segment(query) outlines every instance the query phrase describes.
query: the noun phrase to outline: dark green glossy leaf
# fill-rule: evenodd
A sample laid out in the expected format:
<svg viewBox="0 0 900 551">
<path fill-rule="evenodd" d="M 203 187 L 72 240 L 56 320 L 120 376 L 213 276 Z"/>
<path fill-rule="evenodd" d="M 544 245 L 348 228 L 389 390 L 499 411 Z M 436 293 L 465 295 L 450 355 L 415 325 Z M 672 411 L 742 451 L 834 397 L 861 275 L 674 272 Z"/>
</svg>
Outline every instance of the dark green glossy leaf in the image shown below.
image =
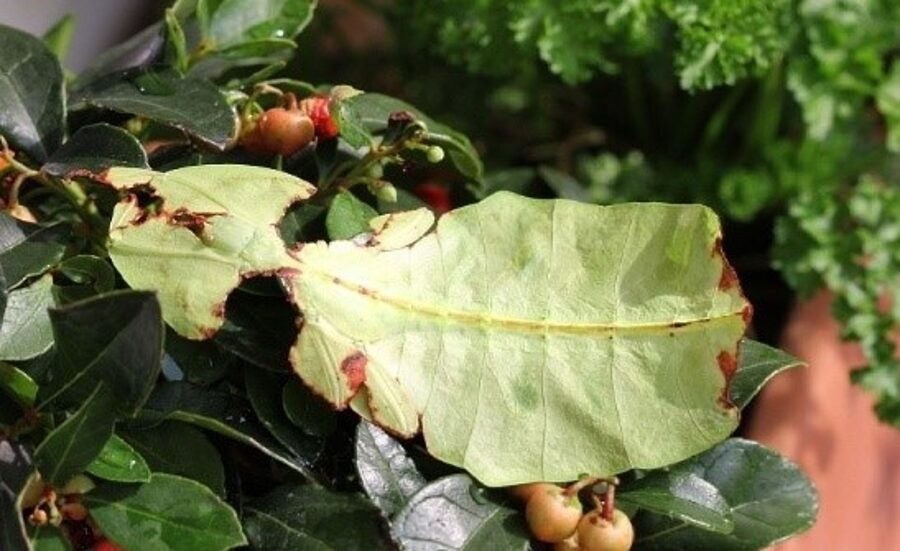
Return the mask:
<svg viewBox="0 0 900 551">
<path fill-rule="evenodd" d="M 326 210 L 326 206 L 303 202 L 291 207 L 285 215 L 280 224 L 279 228 L 283 239 L 290 246 L 300 242 L 306 242 L 311 241 L 322 234 L 323 219 L 322 215 Z"/>
<path fill-rule="evenodd" d="M 21 150 L 37 161 L 43 161 L 61 144 L 64 128 L 63 74 L 59 61 L 42 41 L 28 34 L 4 25 L 0 25 L 0 122 L 0 135 L 4 136 L 14 150 Z"/>
<path fill-rule="evenodd" d="M 731 382 L 730 391 L 731 401 L 740 408 L 744 408 L 769 380 L 779 373 L 791 368 L 806 366 L 804 362 L 776 348 L 748 339 L 744 339 L 741 344 L 739 369 Z"/>
<path fill-rule="evenodd" d="M 180 422 L 167 421 L 157 426 L 144 430 L 130 430 L 121 432 L 122 436 L 144 457 L 153 472 L 160 472 L 182 476 L 202 483 L 221 496 L 225 496 L 225 471 L 219 452 L 202 431 Z"/>
<path fill-rule="evenodd" d="M 97 457 L 112 434 L 115 418 L 110 412 L 115 400 L 111 392 L 101 383 L 97 388 L 76 412 L 53 430 L 41 443 L 35 451 L 35 463 L 44 480 L 53 485 L 62 486 L 75 475 L 80 473 Z"/>
<path fill-rule="evenodd" d="M 222 49 L 218 54 L 224 57 L 237 59 L 258 58 L 271 59 L 271 56 L 281 53 L 290 54 L 293 49 L 298 45 L 293 41 L 288 39 L 276 38 L 265 38 L 241 43 Z"/>
<path fill-rule="evenodd" d="M 11 439 L 0 438 L 0 524 L 3 528 L 0 532 L 0 549 L 7 551 L 30 551 L 21 512 L 18 503 L 18 497 L 34 469 L 30 452 L 24 444 Z"/>
<path fill-rule="evenodd" d="M 49 525 L 37 527 L 30 527 L 29 533 L 29 537 L 34 551 L 70 551 L 72 547 L 60 529 Z"/>
<path fill-rule="evenodd" d="M 281 405 L 282 389 L 289 378 L 278 374 L 260 369 L 248 368 L 244 370 L 246 390 L 249 400 L 261 423 L 284 447 L 298 457 L 314 457 L 322 450 L 322 442 L 305 434 L 289 421 Z"/>
<path fill-rule="evenodd" d="M 211 14 L 209 25 L 209 33 L 215 44 L 220 46 L 231 45 L 262 39 L 289 39 L 300 33 L 310 21 L 317 2 L 313 0 L 222 0 Z"/>
<path fill-rule="evenodd" d="M 68 235 L 68 229 L 66 225 L 41 226 L 20 221 L 4 213 L 0 213 L 0 263 L 6 282 L 6 289 L 17 287 L 26 278 L 42 274 L 62 258 L 66 248 L 65 241 Z"/>
<path fill-rule="evenodd" d="M 143 457 L 118 435 L 113 434 L 107 441 L 98 455 L 86 468 L 87 472 L 106 480 L 121 482 L 146 482 L 150 480 L 150 469 Z"/>
<path fill-rule="evenodd" d="M 416 492 L 426 485 L 426 481 L 417 469 L 415 464 L 407 455 L 403 447 L 395 440 L 381 429 L 374 425 L 362 420 L 357 427 L 355 447 L 355 464 L 361 485 L 371 500 L 389 517 L 398 512 Z"/>
<path fill-rule="evenodd" d="M 713 485 L 693 473 L 678 471 L 653 471 L 645 477 L 623 487 L 616 495 L 620 502 L 630 503 L 642 509 L 674 518 L 710 531 L 729 533 L 734 529 L 731 519 L 731 508 Z"/>
<path fill-rule="evenodd" d="M 426 124 L 428 129 L 427 142 L 443 147 L 459 173 L 472 180 L 479 181 L 483 178 L 483 169 L 479 156 L 470 142 L 465 136 L 429 118 L 412 106 L 394 98 L 374 93 L 365 93 L 350 98 L 340 103 L 339 114 L 341 136 L 354 147 L 362 147 L 371 142 L 371 136 L 385 132 L 390 114 L 398 112 L 407 112 Z"/>
<path fill-rule="evenodd" d="M 0 390 L 4 391 L 22 407 L 30 407 L 33 403 L 37 393 L 38 387 L 34 381 L 28 374 L 16 367 L 7 363 L 0 361 Z"/>
<path fill-rule="evenodd" d="M 57 58 L 62 65 L 68 54 L 75 27 L 75 18 L 70 14 L 66 14 L 44 34 L 43 40 L 47 47 Z"/>
<path fill-rule="evenodd" d="M 102 123 L 81 127 L 63 146 L 54 152 L 40 170 L 50 175 L 60 177 L 68 175 L 99 175 L 105 170 L 114 166 L 149 168 L 145 151 L 137 138 L 121 128 Z"/>
<path fill-rule="evenodd" d="M 387 530 L 383 527 L 379 510 L 361 495 L 335 493 L 314 485 L 280 487 L 269 494 L 249 502 L 244 507 L 244 527 L 253 548 L 262 551 L 286 550 L 335 551 L 368 551 L 394 548 L 385 537 Z"/>
<path fill-rule="evenodd" d="M 60 305 L 65 305 L 111 291 L 115 288 L 115 273 L 112 267 L 107 261 L 92 255 L 78 255 L 66 259 L 58 266 L 55 273 L 62 276 L 75 283 L 75 285 L 59 285 L 59 277 L 53 288 L 54 297 Z"/>
<path fill-rule="evenodd" d="M 59 397 L 76 402 L 84 397 L 101 380 L 116 397 L 115 410 L 124 415 L 135 415 L 149 395 L 160 371 L 164 332 L 159 303 L 154 293 L 143 291 L 118 291 L 49 311 L 57 350 L 56 360 L 49 370 L 47 383 L 40 388 L 38 399 L 40 409 Z"/>
<path fill-rule="evenodd" d="M 734 530 L 728 535 L 703 530 L 680 521 L 649 513 L 641 513 L 635 518 L 636 550 L 695 551 L 748 551 L 762 549 L 806 530 L 814 523 L 818 508 L 817 495 L 811 483 L 798 467 L 773 451 L 751 441 L 732 438 L 697 456 L 673 467 L 672 472 L 690 473 L 702 478 L 714 486 L 730 506 Z"/>
<path fill-rule="evenodd" d="M 530 541 L 521 513 L 495 501 L 466 474 L 450 475 L 433 482 L 421 489 L 394 518 L 392 525 L 394 535 L 407 551 L 463 550 L 470 551 L 493 549 L 499 550 L 530 549 Z"/>
<path fill-rule="evenodd" d="M 96 58 L 89 68 L 82 72 L 74 82 L 72 88 L 77 90 L 97 82 L 100 78 L 120 74 L 133 69 L 149 66 L 156 62 L 164 50 L 164 32 L 162 22 L 158 22 L 146 28 L 127 40 L 107 50 Z"/>
<path fill-rule="evenodd" d="M 52 289 L 52 277 L 48 274 L 26 287 L 21 287 L 10 292 L 0 328 L 0 360 L 26 360 L 39 356 L 48 350 L 53 344 L 53 336 L 48 311 L 54 304 Z"/>
<path fill-rule="evenodd" d="M 142 73 L 131 78 L 110 83 L 102 82 L 80 91 L 73 101 L 72 109 L 77 110 L 92 107 L 137 115 L 180 129 L 195 138 L 211 146 L 221 150 L 228 144 L 235 130 L 235 116 L 222 93 L 215 85 L 203 79 L 190 77 L 182 78 L 167 72 L 155 73 Z"/>
<path fill-rule="evenodd" d="M 371 230 L 368 224 L 369 220 L 378 216 L 378 212 L 370 206 L 357 198 L 349 191 L 344 190 L 337 194 L 332 201 L 326 217 L 326 226 L 329 238 L 333 240 L 346 240 Z"/>
<path fill-rule="evenodd" d="M 263 427 L 256 422 L 254 413 L 245 401 L 235 395 L 201 388 L 185 383 L 173 382 L 158 385 L 142 413 L 148 421 L 168 419 L 182 421 L 223 435 L 255 449 L 309 478 L 314 478 L 309 467 L 319 453 L 309 457 L 296 457 L 271 438 Z"/>
<path fill-rule="evenodd" d="M 168 474 L 155 473 L 149 482 L 141 484 L 102 484 L 84 497 L 92 518 L 107 537 L 126 549 L 189 551 L 221 551 L 247 544 L 235 511 L 205 486 L 195 481 Z"/>
<path fill-rule="evenodd" d="M 282 391 L 282 405 L 287 418 L 296 426 L 308 434 L 319 437 L 326 437 L 333 433 L 336 427 L 336 414 L 332 407 L 321 398 L 315 395 L 296 377 L 290 377 Z"/>
<path fill-rule="evenodd" d="M 211 384 L 222 379 L 226 374 L 228 369 L 235 361 L 233 357 L 224 352 L 212 342 L 204 341 L 205 342 L 192 341 L 179 336 L 174 331 L 168 330 L 166 337 L 166 351 L 167 355 L 163 362 L 170 362 L 176 367 L 180 374 L 180 378 L 171 380 L 182 380 L 203 386 Z"/>
</svg>

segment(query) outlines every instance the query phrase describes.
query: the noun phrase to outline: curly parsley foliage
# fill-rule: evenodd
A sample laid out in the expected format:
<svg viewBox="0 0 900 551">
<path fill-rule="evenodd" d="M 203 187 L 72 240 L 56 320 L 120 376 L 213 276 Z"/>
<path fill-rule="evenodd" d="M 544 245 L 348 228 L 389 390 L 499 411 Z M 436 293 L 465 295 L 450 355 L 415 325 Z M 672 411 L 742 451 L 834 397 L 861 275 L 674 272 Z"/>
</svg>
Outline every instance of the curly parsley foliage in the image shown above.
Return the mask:
<svg viewBox="0 0 900 551">
<path fill-rule="evenodd" d="M 680 42 L 675 56 L 683 87 L 691 89 L 703 89 L 733 82 L 742 77 L 760 74 L 782 55 L 788 45 L 788 35 L 785 31 L 791 0 L 569 0 L 562 2 L 555 0 L 459 0 L 452 2 L 407 2 L 400 8 L 404 18 L 415 21 L 420 30 L 419 41 L 436 48 L 444 57 L 478 72 L 512 74 L 537 55 L 567 83 L 585 82 L 598 72 L 615 74 L 630 57 L 652 51 L 667 56 L 666 28 L 674 26 Z"/>
<path fill-rule="evenodd" d="M 671 2 L 667 11 L 678 27 L 679 47 L 674 59 L 682 87 L 689 90 L 706 89 L 723 84 L 732 84 L 741 79 L 750 76 L 759 76 L 771 67 L 774 61 L 780 58 L 790 45 L 790 0 L 691 0 Z"/>
<path fill-rule="evenodd" d="M 854 373 L 854 380 L 877 396 L 876 412 L 882 420 L 900 428 L 900 363 L 895 356 L 896 347 L 891 332 L 900 325 L 900 249 L 896 246 L 900 241 L 900 188 L 886 184 L 869 176 L 863 176 L 857 185 L 843 193 L 824 193 L 820 190 L 810 189 L 800 194 L 791 205 L 789 215 L 781 220 L 776 229 L 777 244 L 775 251 L 776 263 L 793 286 L 806 295 L 826 286 L 835 293 L 834 314 L 843 326 L 843 337 L 859 342 L 870 364 Z M 885 298 L 892 299 L 892 305 L 885 306 Z"/>
<path fill-rule="evenodd" d="M 900 27 L 896 24 L 900 17 L 900 2 L 892 0 L 801 0 L 797 10 L 802 34 L 791 56 L 789 66 L 788 85 L 801 107 L 810 137 L 822 139 L 837 125 L 858 116 L 865 103 L 878 92 L 885 78 L 885 58 L 900 45 Z"/>
</svg>

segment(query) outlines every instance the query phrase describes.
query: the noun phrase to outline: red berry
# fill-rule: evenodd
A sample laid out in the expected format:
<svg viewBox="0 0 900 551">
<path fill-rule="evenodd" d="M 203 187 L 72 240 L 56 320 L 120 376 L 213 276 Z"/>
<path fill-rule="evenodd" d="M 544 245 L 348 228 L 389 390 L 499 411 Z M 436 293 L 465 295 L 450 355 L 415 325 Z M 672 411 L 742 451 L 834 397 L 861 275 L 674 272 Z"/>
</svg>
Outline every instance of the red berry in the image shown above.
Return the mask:
<svg viewBox="0 0 900 551">
<path fill-rule="evenodd" d="M 312 119 L 315 129 L 316 136 L 321 139 L 333 139 L 339 135 L 339 128 L 331 116 L 330 111 L 330 99 L 326 97 L 321 97 L 317 96 L 303 99 L 298 108 Z"/>
<path fill-rule="evenodd" d="M 416 186 L 413 191 L 415 195 L 425 202 L 438 214 L 442 214 L 452 209 L 449 191 L 446 187 L 436 183 L 428 182 Z"/>
<path fill-rule="evenodd" d="M 256 129 L 259 135 L 259 140 L 264 150 L 286 156 L 292 155 L 307 145 L 313 140 L 315 133 L 313 122 L 310 117 L 298 110 L 291 110 L 278 107 L 267 110 L 259 119 Z"/>
<path fill-rule="evenodd" d="M 114 543 L 107 539 L 103 538 L 97 542 L 95 547 L 95 551 L 125 551 L 123 548 Z"/>
</svg>

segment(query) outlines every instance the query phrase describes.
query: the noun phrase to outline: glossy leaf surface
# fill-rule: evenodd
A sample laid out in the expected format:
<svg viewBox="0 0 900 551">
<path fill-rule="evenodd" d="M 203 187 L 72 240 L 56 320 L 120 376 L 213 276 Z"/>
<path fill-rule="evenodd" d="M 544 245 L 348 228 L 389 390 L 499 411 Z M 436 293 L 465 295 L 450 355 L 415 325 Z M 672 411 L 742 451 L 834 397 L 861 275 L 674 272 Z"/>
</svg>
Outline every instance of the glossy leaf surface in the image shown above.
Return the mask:
<svg viewBox="0 0 900 551">
<path fill-rule="evenodd" d="M 697 551 L 748 551 L 762 549 L 809 529 L 815 520 L 818 508 L 817 495 L 810 481 L 797 466 L 773 451 L 753 442 L 736 438 L 730 439 L 695 457 L 673 467 L 672 473 L 691 473 L 705 480 L 715 487 L 730 507 L 734 530 L 727 534 L 706 531 L 681 521 L 661 517 L 657 515 L 640 515 L 636 521 L 635 550 Z"/>
<path fill-rule="evenodd" d="M 494 500 L 467 475 L 460 474 L 439 479 L 422 488 L 397 515 L 391 524 L 393 533 L 407 551 L 435 551 L 439 550 L 476 551 L 485 549 L 510 550 L 531 550 L 530 540 L 521 513 Z"/>
<path fill-rule="evenodd" d="M 207 487 L 195 481 L 168 474 L 156 473 L 149 482 L 137 485 L 108 483 L 100 486 L 85 496 L 85 501 L 91 510 L 91 516 L 106 536 L 126 549 L 140 549 L 150 551 L 223 551 L 246 544 L 236 513 Z"/>
<path fill-rule="evenodd" d="M 42 41 L 21 31 L 4 25 L 0 25 L 0 75 L 0 135 L 4 136 L 12 148 L 21 150 L 37 161 L 43 161 L 61 144 L 64 128 L 63 74 L 58 60 Z"/>
<path fill-rule="evenodd" d="M 311 550 L 320 551 L 368 551 L 394 548 L 387 541 L 378 509 L 361 495 L 332 492 L 317 486 L 306 485 L 282 487 L 245 505 L 244 528 L 253 547 L 259 549 Z"/>
<path fill-rule="evenodd" d="M 103 479 L 118 482 L 147 482 L 150 478 L 150 469 L 143 457 L 126 441 L 114 433 L 106 442 L 98 455 L 86 468 L 87 472 Z"/>
</svg>

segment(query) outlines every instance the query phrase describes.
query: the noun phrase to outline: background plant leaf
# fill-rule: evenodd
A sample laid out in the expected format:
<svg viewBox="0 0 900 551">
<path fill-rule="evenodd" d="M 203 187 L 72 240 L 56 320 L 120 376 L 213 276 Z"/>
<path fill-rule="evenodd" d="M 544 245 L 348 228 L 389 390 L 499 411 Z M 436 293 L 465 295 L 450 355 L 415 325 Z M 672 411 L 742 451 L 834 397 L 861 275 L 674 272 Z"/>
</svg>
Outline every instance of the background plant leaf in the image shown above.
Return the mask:
<svg viewBox="0 0 900 551">
<path fill-rule="evenodd" d="M 166 419 L 181 421 L 220 434 L 257 450 L 304 476 L 310 479 L 315 478 L 309 469 L 318 454 L 318 448 L 312 456 L 298 457 L 284 449 L 278 442 L 272 439 L 264 428 L 255 421 L 253 413 L 248 404 L 238 397 L 227 393 L 204 389 L 185 383 L 165 383 L 158 385 L 142 413 L 146 420 L 157 422 Z"/>
<path fill-rule="evenodd" d="M 352 238 L 359 234 L 371 231 L 368 224 L 369 220 L 378 216 L 378 212 L 373 208 L 360 200 L 349 191 L 345 190 L 338 193 L 334 198 L 328 211 L 325 222 L 329 238 L 333 240 L 344 240 Z"/>
<path fill-rule="evenodd" d="M 29 547 L 22 516 L 18 503 L 18 496 L 24 487 L 29 477 L 34 471 L 31 454 L 25 444 L 9 438 L 0 438 L 0 518 L 3 528 L 0 532 L 0 549 L 12 551 L 31 551 Z"/>
<path fill-rule="evenodd" d="M 618 500 L 661 515 L 668 516 L 712 532 L 730 533 L 734 527 L 731 517 L 731 507 L 713 485 L 694 473 L 679 471 L 671 472 L 663 470 L 651 471 L 647 476 L 622 487 L 616 494 Z"/>
<path fill-rule="evenodd" d="M 306 549 L 344 551 L 364 551 L 394 548 L 384 536 L 386 532 L 378 509 L 361 495 L 336 493 L 314 485 L 281 487 L 266 495 L 245 503 L 244 528 L 253 547 L 257 549 Z"/>
<path fill-rule="evenodd" d="M 159 304 L 154 293 L 143 291 L 118 291 L 49 311 L 58 355 L 48 372 L 48 381 L 40 388 L 38 399 L 41 408 L 59 398 L 78 403 L 100 380 L 116 396 L 115 409 L 119 414 L 132 416 L 139 410 L 149 395 L 159 374 L 163 343 L 164 331 Z"/>
<path fill-rule="evenodd" d="M 78 91 L 72 99 L 70 110 L 76 111 L 91 108 L 105 109 L 139 116 L 183 130 L 187 134 L 212 147 L 223 150 L 235 133 L 235 115 L 219 88 L 207 80 L 193 77 L 183 77 L 167 72 L 155 73 L 139 72 L 127 79 L 110 82 L 102 80 Z"/>
<path fill-rule="evenodd" d="M 38 387 L 34 380 L 25 372 L 13 365 L 0 361 L 0 390 L 4 391 L 22 407 L 29 407 L 33 404 L 37 393 Z"/>
<path fill-rule="evenodd" d="M 531 549 L 530 539 L 521 513 L 499 503 L 467 475 L 460 474 L 449 476 L 432 482 L 417 492 L 392 521 L 392 532 L 406 551 L 428 551 L 437 549 L 467 551 L 487 549 L 508 550 L 518 549 L 523 551 Z"/>
<path fill-rule="evenodd" d="M 0 49 L 3 53 L 0 63 L 0 135 L 4 136 L 14 150 L 21 150 L 36 161 L 42 162 L 61 144 L 65 126 L 65 111 L 63 93 L 63 74 L 59 61 L 41 40 L 28 34 L 5 25 L 0 25 Z"/>
<path fill-rule="evenodd" d="M 248 368 L 244 370 L 245 386 L 249 400 L 259 420 L 272 436 L 296 456 L 301 457 L 313 458 L 320 452 L 323 445 L 321 440 L 312 438 L 302 432 L 293 424 L 287 418 L 281 403 L 282 390 L 287 380 L 287 376 L 274 373 L 259 369 Z"/>
<path fill-rule="evenodd" d="M 750 339 L 744 339 L 741 346 L 740 363 L 739 368 L 731 384 L 730 391 L 731 401 L 742 410 L 772 377 L 783 371 L 792 368 L 806 366 L 804 362 L 778 349 Z"/>
<path fill-rule="evenodd" d="M 290 39 L 300 33 L 310 21 L 317 4 L 317 0 L 222 0 L 212 13 L 209 22 L 209 36 L 219 48 L 264 39 Z"/>
<path fill-rule="evenodd" d="M 115 417 L 109 413 L 115 402 L 113 394 L 101 383 L 82 405 L 68 418 L 47 435 L 35 451 L 34 458 L 35 464 L 43 479 L 55 486 L 62 486 L 75 475 L 80 473 L 98 456 L 113 433 Z"/>
<path fill-rule="evenodd" d="M 282 407 L 288 419 L 296 426 L 308 434 L 318 437 L 327 437 L 335 431 L 337 424 L 336 415 L 333 409 L 323 400 L 309 391 L 297 378 L 292 378 L 285 383 L 282 392 Z"/>
<path fill-rule="evenodd" d="M 106 442 L 97 457 L 86 467 L 86 471 L 95 476 L 114 482 L 148 482 L 150 478 L 150 469 L 143 457 L 123 439 L 116 434 L 112 434 Z M 177 441 L 179 445 L 184 445 L 182 441 Z"/>
<path fill-rule="evenodd" d="M 62 278 L 58 277 L 53 287 L 53 294 L 59 305 L 65 305 L 113 291 L 116 283 L 116 275 L 108 261 L 92 255 L 77 255 L 66 259 L 59 264 L 55 272 L 56 276 L 64 276 L 75 285 L 62 285 Z"/>
<path fill-rule="evenodd" d="M 395 440 L 381 429 L 365 421 L 361 421 L 357 427 L 355 443 L 355 465 L 361 485 L 369 497 L 385 514 L 389 518 L 399 511 L 415 493 L 425 486 L 426 480 L 417 469 L 415 464 L 407 455 L 403 447 Z"/>
<path fill-rule="evenodd" d="M 72 546 L 63 534 L 60 528 L 49 525 L 34 527 L 30 528 L 29 538 L 32 546 L 33 551 L 72 551 Z"/>
<path fill-rule="evenodd" d="M 355 147 L 361 147 L 370 144 L 373 136 L 383 133 L 387 128 L 390 114 L 400 112 L 407 112 L 426 124 L 428 129 L 427 142 L 444 148 L 448 157 L 459 172 L 467 178 L 477 182 L 483 178 L 483 168 L 480 158 L 468 138 L 446 126 L 431 119 L 409 104 L 385 95 L 374 93 L 363 93 L 342 101 L 338 113 L 342 138 Z"/>
<path fill-rule="evenodd" d="M 0 266 L 6 281 L 6 289 L 15 288 L 29 277 L 40 275 L 61 260 L 65 252 L 68 227 L 64 224 L 45 226 L 19 221 L 4 213 L 0 213 Z"/>
<path fill-rule="evenodd" d="M 142 145 L 133 135 L 118 127 L 103 123 L 81 127 L 58 149 L 51 155 L 41 169 L 45 173 L 58 177 L 74 174 L 98 175 L 110 167 L 119 166 L 142 168 L 149 168 L 146 154 Z"/>
<path fill-rule="evenodd" d="M 691 473 L 714 485 L 730 506 L 734 529 L 729 535 L 706 531 L 682 522 L 650 513 L 640 513 L 635 520 L 635 550 L 700 551 L 747 551 L 765 548 L 806 530 L 814 523 L 818 508 L 817 495 L 811 483 L 798 467 L 776 453 L 754 442 L 736 438 L 732 438 L 695 457 L 673 467 L 673 473 Z"/>
<path fill-rule="evenodd" d="M 38 356 L 50 349 L 54 342 L 48 310 L 55 305 L 52 289 L 53 285 L 53 278 L 48 274 L 26 287 L 21 287 L 9 293 L 6 306 L 0 326 L 0 360 L 27 360 Z"/>
<path fill-rule="evenodd" d="M 195 481 L 168 474 L 155 473 L 147 483 L 137 484 L 104 483 L 85 496 L 84 500 L 91 512 L 91 517 L 108 538 L 127 549 L 166 549 L 176 551 L 223 551 L 247 544 L 235 511 L 205 486 Z"/>
<path fill-rule="evenodd" d="M 141 430 L 125 430 L 120 433 L 145 459 L 152 471 L 177 475 L 203 483 L 218 495 L 225 496 L 225 472 L 219 452 L 202 431 L 186 424 L 174 421 L 166 421 L 154 427 Z"/>
</svg>

